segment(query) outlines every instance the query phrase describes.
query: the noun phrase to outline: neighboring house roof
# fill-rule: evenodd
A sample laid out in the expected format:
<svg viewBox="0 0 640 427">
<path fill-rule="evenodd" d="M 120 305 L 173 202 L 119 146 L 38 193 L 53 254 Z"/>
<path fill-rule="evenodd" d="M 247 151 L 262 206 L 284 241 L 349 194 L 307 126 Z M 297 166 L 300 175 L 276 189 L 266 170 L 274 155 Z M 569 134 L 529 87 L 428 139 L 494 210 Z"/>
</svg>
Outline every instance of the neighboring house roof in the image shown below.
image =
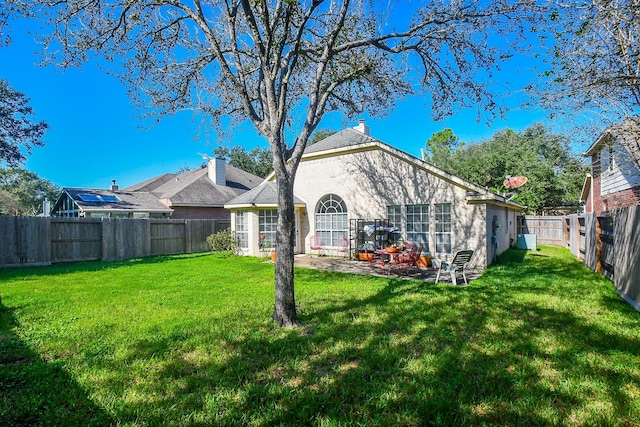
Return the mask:
<svg viewBox="0 0 640 427">
<path fill-rule="evenodd" d="M 255 187 L 264 180 L 261 178 L 230 165 L 225 165 L 225 185 L 216 185 L 209 177 L 206 163 L 203 167 L 178 174 L 165 174 L 126 188 L 127 191 L 149 191 L 159 199 L 168 201 L 170 206 L 190 206 L 223 207 L 226 202 Z"/>
<path fill-rule="evenodd" d="M 54 207 L 54 211 L 61 202 L 65 194 L 72 199 L 81 211 L 88 212 L 102 212 L 106 211 L 117 212 L 142 212 L 165 213 L 169 214 L 173 211 L 162 203 L 150 193 L 144 192 L 114 191 L 99 189 L 73 188 L 64 188 Z"/>
<path fill-rule="evenodd" d="M 175 179 L 176 173 L 165 173 L 165 174 L 155 177 L 134 185 L 130 186 L 125 189 L 127 191 L 137 191 L 150 192 L 155 189 L 169 181 Z"/>
<path fill-rule="evenodd" d="M 233 199 L 229 204 L 225 205 L 226 208 L 242 208 L 246 207 L 259 208 L 273 208 L 277 207 L 277 190 L 276 183 L 272 181 L 266 181 L 257 187 Z M 305 203 L 294 195 L 294 205 L 297 207 L 304 207 Z"/>
<path fill-rule="evenodd" d="M 609 142 L 611 138 L 620 141 L 621 143 L 632 155 L 636 159 L 640 158 L 640 117 L 632 117 L 634 118 L 629 118 L 622 122 L 607 128 L 602 133 L 586 151 L 583 155 L 589 157 L 602 150 L 603 145 Z"/>
<path fill-rule="evenodd" d="M 467 199 L 469 203 L 482 203 L 487 202 L 499 205 L 508 206 L 518 209 L 524 209 L 525 207 L 484 187 L 449 173 L 433 165 L 368 135 L 355 128 L 347 128 L 320 141 L 306 148 L 302 157 L 302 161 L 309 159 L 335 156 L 357 151 L 363 151 L 380 149 L 409 163 L 433 175 L 464 189 L 468 192 Z M 275 173 L 273 172 L 265 179 L 269 181 L 275 180 Z M 235 205 L 235 199 L 231 203 Z"/>
</svg>

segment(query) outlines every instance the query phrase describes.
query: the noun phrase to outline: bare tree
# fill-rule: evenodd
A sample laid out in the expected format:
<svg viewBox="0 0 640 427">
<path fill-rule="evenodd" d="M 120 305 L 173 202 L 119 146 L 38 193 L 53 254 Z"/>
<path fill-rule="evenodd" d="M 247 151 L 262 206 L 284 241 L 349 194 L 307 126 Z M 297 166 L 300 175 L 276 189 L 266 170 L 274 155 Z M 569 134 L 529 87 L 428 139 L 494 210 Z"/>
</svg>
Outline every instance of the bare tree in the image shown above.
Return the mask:
<svg viewBox="0 0 640 427">
<path fill-rule="evenodd" d="M 12 22 L 22 18 L 32 17 L 32 10 L 28 8 L 27 0 L 3 0 L 0 6 L 0 47 L 11 45 L 11 26 Z"/>
<path fill-rule="evenodd" d="M 412 93 L 426 93 L 435 119 L 451 114 L 456 108 L 475 107 L 489 118 L 499 112 L 488 86 L 494 69 L 518 38 L 518 30 L 535 2 L 499 0 L 493 1 L 462 0 L 415 3 L 368 0 L 32 0 L 54 30 L 48 41 L 53 62 L 65 67 L 78 65 L 96 54 L 114 63 L 135 102 L 156 118 L 194 107 L 205 114 L 213 128 L 220 129 L 249 120 L 270 144 L 278 190 L 277 259 L 275 271 L 275 321 L 284 326 L 298 325 L 294 294 L 294 224 L 293 183 L 307 141 L 327 111 L 340 111 L 351 117 L 366 111 L 372 115 L 384 115 L 398 100 Z"/>
<path fill-rule="evenodd" d="M 542 99 L 545 105 L 555 111 L 561 111 L 585 113 L 596 118 L 600 128 L 617 122 L 631 120 L 640 113 L 640 0 L 595 0 L 586 2 L 570 2 L 558 1 L 551 13 L 549 47 L 551 67 L 546 73 L 546 78 Z M 633 155 L 636 164 L 640 167 L 640 141 L 636 131 L 620 139 Z"/>
</svg>

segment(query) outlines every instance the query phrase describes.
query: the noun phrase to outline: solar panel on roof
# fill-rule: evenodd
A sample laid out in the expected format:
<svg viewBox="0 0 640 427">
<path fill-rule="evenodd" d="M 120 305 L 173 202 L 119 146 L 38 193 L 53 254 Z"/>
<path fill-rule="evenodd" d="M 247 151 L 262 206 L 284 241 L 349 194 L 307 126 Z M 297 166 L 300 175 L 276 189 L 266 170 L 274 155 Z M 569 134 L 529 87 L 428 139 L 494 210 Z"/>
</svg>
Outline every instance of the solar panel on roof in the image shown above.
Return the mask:
<svg viewBox="0 0 640 427">
<path fill-rule="evenodd" d="M 83 201 L 88 202 L 101 202 L 108 203 L 106 202 L 116 203 L 121 201 L 117 196 L 109 195 L 105 195 L 91 194 L 83 193 L 79 194 L 79 198 Z"/>
<path fill-rule="evenodd" d="M 100 202 L 101 200 L 99 196 L 100 195 L 92 194 L 79 194 L 79 198 L 84 201 L 89 202 Z"/>
</svg>

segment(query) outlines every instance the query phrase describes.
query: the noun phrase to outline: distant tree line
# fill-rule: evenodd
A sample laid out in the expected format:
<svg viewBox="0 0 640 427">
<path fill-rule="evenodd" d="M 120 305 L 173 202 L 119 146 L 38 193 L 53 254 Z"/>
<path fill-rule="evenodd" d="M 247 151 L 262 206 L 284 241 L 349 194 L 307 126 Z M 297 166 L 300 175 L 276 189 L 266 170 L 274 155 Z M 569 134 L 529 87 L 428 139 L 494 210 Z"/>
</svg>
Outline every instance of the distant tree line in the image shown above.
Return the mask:
<svg viewBox="0 0 640 427">
<path fill-rule="evenodd" d="M 29 103 L 29 99 L 22 93 L 12 88 L 7 81 L 0 80 L 0 215 L 23 215 L 30 216 L 42 213 L 42 204 L 45 199 L 56 200 L 60 190 L 54 185 L 48 181 L 40 178 L 36 173 L 19 168 L 26 160 L 26 156 L 31 153 L 32 148 L 45 145 L 42 138 L 49 126 L 43 121 L 36 121 L 32 119 L 34 112 Z"/>
<path fill-rule="evenodd" d="M 562 135 L 553 133 L 546 127 L 540 124 L 536 124 L 520 132 L 508 129 L 499 132 L 489 139 L 475 144 L 464 144 L 449 128 L 436 133 L 426 142 L 426 160 L 446 171 L 483 186 L 501 194 L 513 195 L 513 200 L 528 207 L 527 213 L 540 213 L 543 209 L 569 205 L 577 207 L 582 186 L 589 169 L 582 158 L 571 150 L 568 138 Z M 502 184 L 507 175 L 513 176 L 524 175 L 529 181 L 514 194 Z"/>
<path fill-rule="evenodd" d="M 0 215 L 33 216 L 43 213 L 43 201 L 48 200 L 55 202 L 60 193 L 60 189 L 49 181 L 41 178 L 35 173 L 30 171 L 18 168 L 10 168 L 8 169 L 0 168 Z"/>
</svg>

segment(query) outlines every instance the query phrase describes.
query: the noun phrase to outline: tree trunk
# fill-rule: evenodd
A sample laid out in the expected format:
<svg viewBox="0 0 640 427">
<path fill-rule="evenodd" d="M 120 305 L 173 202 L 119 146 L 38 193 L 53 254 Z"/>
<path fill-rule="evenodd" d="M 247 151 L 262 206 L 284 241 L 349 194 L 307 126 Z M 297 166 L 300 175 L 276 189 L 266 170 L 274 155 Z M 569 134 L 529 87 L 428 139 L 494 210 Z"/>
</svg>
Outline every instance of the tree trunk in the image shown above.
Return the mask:
<svg viewBox="0 0 640 427">
<path fill-rule="evenodd" d="M 295 224 L 293 188 L 293 180 L 283 174 L 276 174 L 278 190 L 278 214 L 276 240 L 275 285 L 275 310 L 273 318 L 280 326 L 293 327 L 300 325 L 297 316 L 294 291 L 294 258 Z"/>
</svg>

